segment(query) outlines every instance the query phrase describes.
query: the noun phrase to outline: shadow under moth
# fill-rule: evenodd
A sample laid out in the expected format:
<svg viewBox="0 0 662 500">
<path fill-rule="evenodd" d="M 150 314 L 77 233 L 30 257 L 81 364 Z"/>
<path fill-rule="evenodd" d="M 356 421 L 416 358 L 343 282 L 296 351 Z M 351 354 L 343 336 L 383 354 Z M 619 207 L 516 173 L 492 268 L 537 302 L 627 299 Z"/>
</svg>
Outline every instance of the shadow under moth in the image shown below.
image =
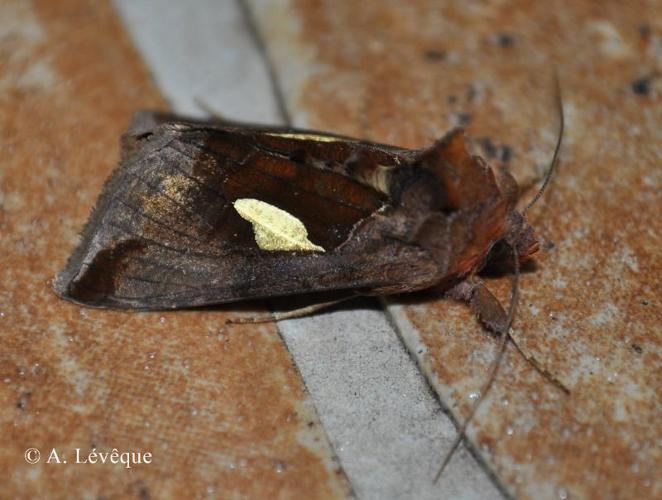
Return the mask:
<svg viewBox="0 0 662 500">
<path fill-rule="evenodd" d="M 508 313 L 476 276 L 500 246 L 510 247 L 517 268 L 540 248 L 533 230 L 517 207 L 519 187 L 507 170 L 491 168 L 483 159 L 468 152 L 463 131 L 456 129 L 426 149 L 412 150 L 323 133 L 291 129 L 237 126 L 229 122 L 204 122 L 142 111 L 122 138 L 122 161 L 107 181 L 74 252 L 53 286 L 61 297 L 87 306 L 139 310 L 186 308 L 285 295 L 344 290 L 352 294 L 381 296 L 434 288 L 467 302 L 487 328 L 501 334 L 504 348 L 515 302 Z M 463 427 L 448 459 L 465 432 Z"/>
</svg>

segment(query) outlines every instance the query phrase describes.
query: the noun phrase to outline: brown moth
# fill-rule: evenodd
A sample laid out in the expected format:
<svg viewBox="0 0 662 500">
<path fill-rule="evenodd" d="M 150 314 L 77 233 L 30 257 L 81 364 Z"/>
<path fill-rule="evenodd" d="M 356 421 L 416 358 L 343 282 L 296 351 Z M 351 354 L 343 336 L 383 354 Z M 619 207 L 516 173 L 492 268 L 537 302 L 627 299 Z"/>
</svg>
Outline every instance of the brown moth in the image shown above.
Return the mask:
<svg viewBox="0 0 662 500">
<path fill-rule="evenodd" d="M 252 128 L 217 125 L 142 113 L 123 139 L 122 162 L 106 183 L 75 250 L 54 286 L 60 297 L 90 306 L 142 310 L 193 307 L 249 299 L 334 290 L 350 290 L 368 295 L 388 295 L 435 287 L 462 292 L 489 326 L 499 331 L 504 315 L 494 311 L 496 300 L 485 291 L 467 293 L 479 286 L 469 281 L 484 265 L 492 247 L 502 241 L 517 249 L 520 262 L 529 259 L 539 248 L 533 230 L 515 209 L 518 187 L 508 171 L 491 169 L 482 159 L 467 152 L 463 130 L 455 130 L 425 150 L 411 150 L 310 131 Z M 305 232 L 310 246 L 294 247 L 276 242 L 270 246 L 259 239 L 260 222 L 250 218 L 263 218 L 262 229 L 283 221 L 285 228 L 271 230 L 286 231 L 295 220 Z M 252 202 L 271 213 L 250 216 L 243 207 Z"/>
<path fill-rule="evenodd" d="M 352 294 L 381 296 L 434 288 L 469 304 L 485 327 L 501 334 L 501 346 L 475 409 L 492 382 L 505 346 L 514 310 L 516 287 L 508 313 L 475 275 L 488 264 L 494 249 L 504 245 L 511 249 L 516 272 L 540 247 L 533 230 L 517 207 L 519 186 L 507 170 L 491 168 L 483 159 L 468 152 L 463 130 L 455 129 L 426 149 L 412 150 L 307 130 L 237 126 L 228 122 L 201 122 L 171 115 L 140 112 L 123 138 L 121 163 L 107 181 L 72 256 L 53 286 L 62 298 L 93 307 L 141 310 L 176 309 L 296 294 L 344 290 Z M 529 206 L 541 195 L 557 160 L 563 129 L 563 116 L 558 97 L 561 126 L 553 161 L 543 186 Z M 442 467 L 460 442 L 472 411 Z"/>
</svg>

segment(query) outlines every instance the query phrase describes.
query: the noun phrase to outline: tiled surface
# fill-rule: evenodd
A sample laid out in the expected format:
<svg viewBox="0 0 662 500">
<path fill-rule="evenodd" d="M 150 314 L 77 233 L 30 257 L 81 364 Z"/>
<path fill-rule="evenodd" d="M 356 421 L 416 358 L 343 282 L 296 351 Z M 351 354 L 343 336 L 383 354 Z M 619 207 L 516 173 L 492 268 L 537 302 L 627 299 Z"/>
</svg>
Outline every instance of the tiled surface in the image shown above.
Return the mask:
<svg viewBox="0 0 662 500">
<path fill-rule="evenodd" d="M 139 314 L 87 310 L 57 300 L 47 285 L 70 251 L 102 183 L 118 157 L 117 139 L 134 109 L 163 106 L 160 90 L 180 112 L 197 112 L 194 96 L 232 118 L 272 122 L 278 117 L 265 73 L 233 1 L 196 9 L 159 8 L 155 2 L 119 2 L 137 46 L 158 83 L 158 92 L 106 3 L 70 1 L 4 2 L 0 7 L 0 248 L 5 276 L 0 292 L 0 403 L 0 492 L 5 496 L 63 495 L 67 489 L 103 496 L 346 496 L 350 487 L 336 467 L 310 398 L 355 491 L 360 497 L 495 496 L 499 494 L 472 457 L 460 451 L 435 491 L 428 479 L 454 433 L 383 315 L 368 303 L 356 303 L 326 314 L 278 325 L 303 378 L 302 382 L 274 326 L 222 328 L 231 310 Z M 250 0 L 295 123 L 412 147 L 427 144 L 454 125 L 466 123 L 482 154 L 496 164 L 509 147 L 511 167 L 520 180 L 546 167 L 557 131 L 551 92 L 551 66 L 562 76 L 567 124 L 561 167 L 546 197 L 529 217 L 545 240 L 536 268 L 524 273 L 515 335 L 524 350 L 572 390 L 568 397 L 548 385 L 511 349 L 496 384 L 469 432 L 472 446 L 509 491 L 524 498 L 604 497 L 649 498 L 661 495 L 660 470 L 660 244 L 660 81 L 649 77 L 662 71 L 662 18 L 654 3 L 576 3 L 310 2 Z M 389 308 L 407 346 L 447 408 L 461 420 L 482 381 L 496 342 L 479 328 L 465 306 L 423 295 L 398 300 Z M 153 451 L 155 463 L 131 469 L 26 464 L 22 454 L 29 446 L 70 451 L 77 447 Z M 486 278 L 498 296 L 507 301 L 510 277 Z"/>
<path fill-rule="evenodd" d="M 520 180 L 549 163 L 557 128 L 551 74 L 555 67 L 562 81 L 567 127 L 560 169 L 545 199 L 530 213 L 529 219 L 546 242 L 537 258 L 537 266 L 522 276 L 522 296 L 514 333 L 525 352 L 572 390 L 568 398 L 542 379 L 511 350 L 494 388 L 469 432 L 475 447 L 512 493 L 538 498 L 592 497 L 649 498 L 661 495 L 660 416 L 660 237 L 661 81 L 653 76 L 662 70 L 662 13 L 655 3 L 581 2 L 568 3 L 388 2 L 254 2 L 258 17 L 298 117 L 309 126 L 407 146 L 424 146 L 453 126 L 464 122 L 482 154 L 498 164 L 508 146 L 509 165 Z M 407 344 L 447 406 L 460 418 L 467 413 L 495 350 L 495 342 L 479 328 L 466 307 L 423 294 L 391 308 Z M 488 284 L 505 303 L 508 299 L 510 277 L 488 278 Z M 290 31 L 275 28 L 275 19 L 285 22 Z"/>
<path fill-rule="evenodd" d="M 350 487 L 339 469 L 298 374 L 274 326 L 223 328 L 230 313 L 222 311 L 193 311 L 162 314 L 124 313 L 86 309 L 57 299 L 49 282 L 64 264 L 105 178 L 118 160 L 118 139 L 135 109 L 164 106 L 164 102 L 110 6 L 104 2 L 67 1 L 3 2 L 0 6 L 0 246 L 3 272 L 0 296 L 0 498 L 60 498 L 307 497 L 346 497 Z M 130 470 L 111 464 L 74 464 L 76 447 L 84 457 L 91 449 L 151 452 L 153 463 L 136 465 Z M 43 459 L 34 466 L 25 462 L 24 451 L 32 446 L 40 449 Z M 53 448 L 66 463 L 46 463 Z"/>
</svg>

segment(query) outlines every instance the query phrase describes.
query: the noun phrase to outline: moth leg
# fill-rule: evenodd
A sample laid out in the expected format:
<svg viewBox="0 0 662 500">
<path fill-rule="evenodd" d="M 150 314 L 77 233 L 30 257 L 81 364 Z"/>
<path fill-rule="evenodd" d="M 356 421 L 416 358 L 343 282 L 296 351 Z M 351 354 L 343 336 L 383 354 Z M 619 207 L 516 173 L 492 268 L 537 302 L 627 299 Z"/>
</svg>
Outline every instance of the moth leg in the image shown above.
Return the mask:
<svg viewBox="0 0 662 500">
<path fill-rule="evenodd" d="M 489 370 L 489 375 L 481 388 L 479 398 L 475 401 L 470 413 L 461 426 L 457 435 L 436 474 L 433 481 L 437 481 L 445 469 L 459 445 L 466 435 L 466 431 L 480 403 L 489 390 L 495 378 L 507 345 L 507 341 L 511 340 L 519 352 L 535 369 L 558 387 L 560 385 L 555 379 L 546 377 L 546 372 L 540 372 L 537 363 L 532 362 L 522 351 L 509 333 L 510 318 L 496 298 L 482 283 L 471 276 L 469 279 L 459 283 L 447 292 L 448 296 L 468 303 L 478 318 L 487 328 L 500 334 L 498 354 L 493 361 Z M 561 384 L 560 388 L 566 392 L 568 391 Z M 511 307 L 511 312 L 515 310 Z"/>
<path fill-rule="evenodd" d="M 333 301 L 323 302 L 285 312 L 271 313 L 258 316 L 232 318 L 226 321 L 227 324 L 249 324 L 273 322 L 300 317 L 306 316 L 356 297 L 357 295 L 353 294 Z"/>
<path fill-rule="evenodd" d="M 489 330 L 496 333 L 504 333 L 507 326 L 508 319 L 505 311 L 498 300 L 481 281 L 474 279 L 468 279 L 459 283 L 445 294 L 456 300 L 467 302 L 481 323 Z"/>
<path fill-rule="evenodd" d="M 498 300 L 481 281 L 474 278 L 470 278 L 458 284 L 446 293 L 448 297 L 468 303 L 474 313 L 482 324 L 490 331 L 501 334 L 505 333 L 508 322 L 507 314 Z M 526 354 L 508 331 L 509 339 L 523 358 L 545 379 L 566 394 L 570 393 L 569 389 L 551 373 L 541 366 L 535 358 Z"/>
</svg>

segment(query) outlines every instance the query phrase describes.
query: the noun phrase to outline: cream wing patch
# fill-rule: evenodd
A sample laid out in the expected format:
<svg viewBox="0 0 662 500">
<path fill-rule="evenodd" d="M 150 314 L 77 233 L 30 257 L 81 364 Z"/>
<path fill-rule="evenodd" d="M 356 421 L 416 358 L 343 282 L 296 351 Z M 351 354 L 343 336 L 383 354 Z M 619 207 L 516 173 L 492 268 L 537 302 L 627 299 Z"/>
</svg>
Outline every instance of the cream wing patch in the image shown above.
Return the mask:
<svg viewBox="0 0 662 500">
<path fill-rule="evenodd" d="M 302 251 L 325 252 L 324 248 L 315 244 L 308 240 L 308 233 L 303 223 L 297 218 L 285 211 L 265 202 L 255 199 L 243 198 L 236 200 L 233 204 L 235 209 L 241 217 L 252 224 L 256 242 L 260 249 L 270 251 Z"/>
</svg>

